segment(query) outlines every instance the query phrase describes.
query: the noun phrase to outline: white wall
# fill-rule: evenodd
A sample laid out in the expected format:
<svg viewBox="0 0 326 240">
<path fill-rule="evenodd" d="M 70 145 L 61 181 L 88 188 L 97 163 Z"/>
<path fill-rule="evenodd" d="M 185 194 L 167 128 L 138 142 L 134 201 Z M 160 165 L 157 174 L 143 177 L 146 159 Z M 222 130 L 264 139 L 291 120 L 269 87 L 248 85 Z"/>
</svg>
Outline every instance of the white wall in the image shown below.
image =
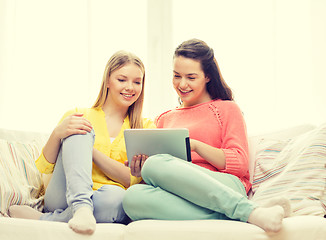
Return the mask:
<svg viewBox="0 0 326 240">
<path fill-rule="evenodd" d="M 182 41 L 195 37 L 205 40 L 214 50 L 224 77 L 234 91 L 235 99 L 243 110 L 250 134 L 306 123 L 320 124 L 326 120 L 326 112 L 323 105 L 326 101 L 324 92 L 326 79 L 324 68 L 326 61 L 326 0 L 201 0 L 199 5 L 197 0 L 127 0 L 123 1 L 107 0 L 0 0 L 0 128 L 19 129 L 50 132 L 65 111 L 75 106 L 90 107 L 96 99 L 106 61 L 116 50 L 125 49 L 134 52 L 143 59 L 146 66 L 145 116 L 154 117 L 161 112 L 177 105 L 177 98 L 172 87 L 172 52 Z"/>
<path fill-rule="evenodd" d="M 87 92 L 88 80 L 88 56 L 87 21 L 84 17 L 87 13 L 86 1 L 72 0 L 67 1 L 63 0 L 53 1 L 32 0 L 26 1 L 21 0 L 11 1 L 2 0 L 1 3 L 7 6 L 7 15 L 1 25 L 9 34 L 5 32 L 6 40 L 5 44 L 8 49 L 7 54 L 2 61 L 10 64 L 6 74 L 0 81 L 5 84 L 1 89 L 1 110 L 0 125 L 3 128 L 47 131 L 47 128 L 53 128 L 64 112 L 78 103 L 84 105 L 83 99 L 76 99 L 71 93 L 77 93 L 84 96 Z M 86 86 L 79 89 L 79 85 Z"/>
<path fill-rule="evenodd" d="M 88 22 L 88 53 L 88 64 L 90 87 L 91 92 L 87 106 L 91 105 L 94 103 L 99 92 L 105 66 L 111 55 L 119 50 L 126 50 L 134 53 L 141 58 L 146 67 L 147 64 L 147 0 L 126 0 L 122 1 L 104 0 L 95 0 L 97 1 L 88 0 L 88 14 L 87 18 Z"/>
<path fill-rule="evenodd" d="M 201 5 L 194 1 L 178 0 L 174 3 L 173 16 L 173 42 L 175 46 L 188 38 L 195 37 L 205 40 L 214 50 L 224 78 L 233 90 L 235 95 L 235 99 L 242 109 L 244 113 L 250 133 L 257 133 L 307 123 L 318 124 L 326 120 L 326 113 L 323 106 L 325 99 L 323 92 L 326 80 L 324 68 L 326 64 L 325 42 L 326 18 L 326 1 L 320 0 L 249 0 L 245 1 L 237 0 L 222 1 L 206 0 L 201 0 Z"/>
<path fill-rule="evenodd" d="M 0 0 L 2 14 L 0 19 L 1 39 L 0 49 L 4 55 L 0 54 L 0 85 L 0 128 L 6 128 L 48 132 L 52 130 L 66 110 L 76 107 L 91 107 L 95 101 L 100 87 L 105 66 L 110 56 L 115 52 L 122 49 L 132 51 L 146 61 L 147 51 L 146 44 L 147 38 L 146 33 L 147 15 L 146 0 L 109 1 L 103 0 L 92 1 L 85 0 Z"/>
<path fill-rule="evenodd" d="M 326 9 L 326 1 L 322 0 L 314 0 L 311 4 L 311 47 L 312 45 L 311 68 L 312 73 L 311 77 L 312 91 L 312 96 L 306 96 L 306 98 L 312 97 L 314 103 L 311 118 L 318 122 L 325 122 L 326 118 L 326 110 L 325 106 L 326 100 L 326 96 L 325 92 L 326 88 L 326 73 L 325 69 L 326 63 L 326 17 L 325 13 Z"/>
</svg>

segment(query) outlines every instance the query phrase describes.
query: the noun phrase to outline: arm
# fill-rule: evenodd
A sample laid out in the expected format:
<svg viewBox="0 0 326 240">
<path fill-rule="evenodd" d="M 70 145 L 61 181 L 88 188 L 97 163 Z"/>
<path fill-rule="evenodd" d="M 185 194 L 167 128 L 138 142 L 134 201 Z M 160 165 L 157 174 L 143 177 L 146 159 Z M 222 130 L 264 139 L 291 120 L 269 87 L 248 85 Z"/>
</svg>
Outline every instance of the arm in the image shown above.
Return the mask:
<svg viewBox="0 0 326 240">
<path fill-rule="evenodd" d="M 130 186 L 130 169 L 123 164 L 110 158 L 98 150 L 94 148 L 93 151 L 93 161 L 101 170 L 106 176 L 115 181 L 120 183 L 127 188 L 128 187 Z"/>
<path fill-rule="evenodd" d="M 243 117 L 243 114 L 238 106 L 233 102 L 227 102 L 227 111 L 223 111 L 223 116 L 224 124 L 222 128 L 222 141 L 221 150 L 223 150 L 225 157 L 225 168 L 220 172 L 225 172 L 240 177 L 249 176 L 249 154 L 248 141 L 245 121 Z"/>
<path fill-rule="evenodd" d="M 71 135 L 76 134 L 86 134 L 86 133 L 91 131 L 92 127 L 90 122 L 84 118 L 83 119 L 83 114 L 79 113 L 75 113 L 73 114 L 68 116 L 64 118 L 60 124 L 54 129 L 47 142 L 43 149 L 43 154 L 46 159 L 49 163 L 55 163 L 58 155 L 61 144 L 61 140 Z"/>
<path fill-rule="evenodd" d="M 241 111 L 237 105 L 233 102 L 225 101 L 222 105 L 218 107 L 218 111 L 219 121 L 221 121 L 220 133 L 221 145 L 217 148 L 200 141 L 192 139 L 190 141 L 192 150 L 193 150 L 203 158 L 218 169 L 219 171 L 229 173 L 241 177 L 247 175 L 248 169 L 248 143 L 247 139 L 245 122 Z"/>
<path fill-rule="evenodd" d="M 226 161 L 224 152 L 221 149 L 213 147 L 205 143 L 198 141 L 199 140 L 190 139 L 191 150 L 196 152 L 197 153 L 203 158 L 218 169 L 221 170 L 225 169 L 225 167 Z"/>
</svg>

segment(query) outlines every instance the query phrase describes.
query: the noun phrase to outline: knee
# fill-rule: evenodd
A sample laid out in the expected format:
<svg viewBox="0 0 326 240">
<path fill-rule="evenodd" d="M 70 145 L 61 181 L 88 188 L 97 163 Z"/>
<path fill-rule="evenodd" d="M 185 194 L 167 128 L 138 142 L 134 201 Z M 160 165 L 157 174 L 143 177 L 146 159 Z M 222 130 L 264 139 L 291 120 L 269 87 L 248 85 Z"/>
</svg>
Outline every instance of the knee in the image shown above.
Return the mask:
<svg viewBox="0 0 326 240">
<path fill-rule="evenodd" d="M 74 134 L 67 137 L 63 139 L 63 143 L 68 144 L 66 143 L 76 142 L 80 143 L 81 142 L 89 142 L 94 143 L 95 137 L 95 133 L 93 129 L 91 131 L 86 133 L 87 134 Z"/>
<path fill-rule="evenodd" d="M 150 156 L 145 162 L 142 168 L 141 173 L 142 177 L 144 178 L 154 176 L 161 171 L 159 170 L 162 169 L 162 166 L 169 155 L 165 154 L 158 154 L 156 155 Z"/>
<path fill-rule="evenodd" d="M 142 168 L 141 173 L 142 177 L 146 183 L 150 184 L 154 184 L 155 180 L 164 178 L 168 177 L 169 173 L 168 166 L 169 166 L 171 161 L 175 159 L 176 158 L 168 154 L 158 154 L 150 157 L 146 160 Z"/>
</svg>

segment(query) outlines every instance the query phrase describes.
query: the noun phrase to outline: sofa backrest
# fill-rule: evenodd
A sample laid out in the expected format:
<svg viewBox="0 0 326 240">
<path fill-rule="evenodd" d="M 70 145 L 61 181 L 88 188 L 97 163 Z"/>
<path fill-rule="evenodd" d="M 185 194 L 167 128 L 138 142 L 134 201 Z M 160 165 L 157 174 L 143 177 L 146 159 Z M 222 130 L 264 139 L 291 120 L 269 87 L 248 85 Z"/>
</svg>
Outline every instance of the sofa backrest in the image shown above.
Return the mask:
<svg viewBox="0 0 326 240">
<path fill-rule="evenodd" d="M 18 130 L 12 130 L 1 128 L 0 129 L 0 139 L 3 139 L 9 141 L 14 141 L 23 143 L 34 142 L 41 146 L 42 148 L 46 142 L 47 141 L 50 134 L 48 133 L 35 132 Z"/>
<path fill-rule="evenodd" d="M 305 133 L 316 128 L 316 126 L 311 124 L 304 124 L 296 126 L 290 128 L 278 130 L 273 132 L 268 132 L 254 136 L 249 136 L 248 143 L 249 141 L 249 163 L 250 181 L 252 182 L 253 178 L 255 165 L 256 161 L 256 154 L 259 149 L 259 143 L 263 140 L 261 139 L 276 140 L 288 140 L 295 137 Z"/>
</svg>

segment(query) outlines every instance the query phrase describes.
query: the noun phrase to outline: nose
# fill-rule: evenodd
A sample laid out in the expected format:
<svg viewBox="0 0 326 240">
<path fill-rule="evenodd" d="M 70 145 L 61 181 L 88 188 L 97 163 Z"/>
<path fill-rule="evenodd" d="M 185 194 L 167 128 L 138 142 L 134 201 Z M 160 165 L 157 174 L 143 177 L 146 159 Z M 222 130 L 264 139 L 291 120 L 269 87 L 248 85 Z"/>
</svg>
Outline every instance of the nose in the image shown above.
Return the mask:
<svg viewBox="0 0 326 240">
<path fill-rule="evenodd" d="M 184 78 L 182 78 L 179 84 L 179 87 L 183 89 L 186 89 L 187 85 L 187 80 Z"/>
<path fill-rule="evenodd" d="M 133 90 L 133 83 L 131 81 L 127 81 L 126 86 L 125 87 L 126 91 L 130 91 Z"/>
</svg>

